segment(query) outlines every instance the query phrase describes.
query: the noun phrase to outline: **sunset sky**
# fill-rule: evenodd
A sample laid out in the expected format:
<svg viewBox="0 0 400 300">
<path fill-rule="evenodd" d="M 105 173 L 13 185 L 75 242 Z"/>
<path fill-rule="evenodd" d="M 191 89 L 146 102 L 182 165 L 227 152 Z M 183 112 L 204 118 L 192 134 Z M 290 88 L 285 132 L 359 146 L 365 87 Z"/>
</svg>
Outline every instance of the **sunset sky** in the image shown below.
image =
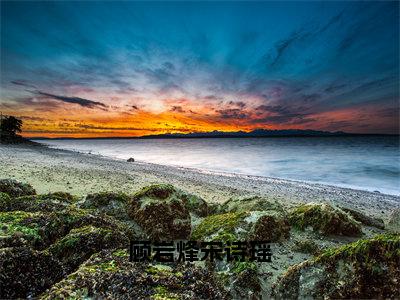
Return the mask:
<svg viewBox="0 0 400 300">
<path fill-rule="evenodd" d="M 399 2 L 156 2 L 1 2 L 1 75 L 0 112 L 23 118 L 25 136 L 72 137 L 135 136 L 171 132 L 225 131 L 293 128 L 366 133 L 399 133 Z"/>
</svg>

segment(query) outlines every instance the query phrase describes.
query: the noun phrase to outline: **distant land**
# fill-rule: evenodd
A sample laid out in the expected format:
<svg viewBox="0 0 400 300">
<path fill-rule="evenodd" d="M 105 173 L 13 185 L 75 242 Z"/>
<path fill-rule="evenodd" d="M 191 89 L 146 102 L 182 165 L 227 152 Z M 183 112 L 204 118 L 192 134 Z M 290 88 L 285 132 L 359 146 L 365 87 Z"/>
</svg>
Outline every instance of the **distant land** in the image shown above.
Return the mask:
<svg viewBox="0 0 400 300">
<path fill-rule="evenodd" d="M 181 133 L 162 134 L 141 136 L 139 137 L 87 137 L 83 138 L 65 137 L 52 138 L 46 137 L 35 137 L 29 139 L 39 140 L 52 139 L 56 140 L 63 139 L 162 139 L 185 138 L 258 138 L 281 137 L 327 137 L 350 136 L 397 136 L 392 134 L 370 134 L 348 133 L 340 131 L 332 132 L 326 131 L 308 130 L 294 129 L 278 130 L 258 129 L 248 132 L 243 131 L 229 132 L 217 131 L 217 130 L 209 132 Z"/>
</svg>

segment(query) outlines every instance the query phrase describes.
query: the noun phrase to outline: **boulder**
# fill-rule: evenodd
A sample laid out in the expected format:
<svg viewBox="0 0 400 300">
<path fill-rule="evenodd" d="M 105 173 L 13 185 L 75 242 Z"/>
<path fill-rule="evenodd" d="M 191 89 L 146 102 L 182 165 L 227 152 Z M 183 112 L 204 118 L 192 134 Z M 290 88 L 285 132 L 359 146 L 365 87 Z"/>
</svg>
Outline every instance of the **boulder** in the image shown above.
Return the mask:
<svg viewBox="0 0 400 300">
<path fill-rule="evenodd" d="M 268 199 L 257 196 L 252 197 L 240 198 L 234 198 L 230 199 L 223 204 L 220 209 L 221 212 L 231 212 L 252 211 L 272 211 L 279 212 L 284 214 L 284 209 L 280 203 L 276 201 L 272 201 Z"/>
<path fill-rule="evenodd" d="M 190 235 L 191 227 L 191 215 L 199 217 L 205 216 L 210 212 L 207 203 L 202 199 L 194 195 L 190 194 L 178 189 L 171 185 L 167 184 L 156 184 L 144 188 L 135 194 L 129 202 L 128 214 L 138 224 L 149 237 L 156 239 L 168 239 L 168 237 L 173 239 L 182 238 L 186 238 Z"/>
<path fill-rule="evenodd" d="M 134 162 L 135 161 L 134 158 L 132 158 L 132 157 L 128 159 L 127 162 Z"/>
<path fill-rule="evenodd" d="M 309 254 L 314 255 L 320 252 L 320 248 L 313 240 L 309 239 L 305 239 L 303 240 L 299 240 L 295 241 L 295 242 L 291 249 L 292 251 L 297 252 Z"/>
<path fill-rule="evenodd" d="M 182 198 L 180 194 L 172 185 L 154 185 L 144 188 L 133 196 L 130 202 L 128 211 L 129 215 L 143 230 L 152 240 L 163 240 L 186 239 L 189 237 L 191 229 L 191 218 L 185 202 Z"/>
<path fill-rule="evenodd" d="M 320 256 L 289 268 L 278 280 L 273 286 L 272 295 L 274 299 L 358 299 L 362 298 L 375 299 L 396 299 L 400 297 L 400 270 L 399 266 L 400 256 L 400 235 L 386 234 L 376 236 L 370 239 L 362 240 L 336 248 L 324 251 Z"/>
<path fill-rule="evenodd" d="M 10 196 L 12 197 L 16 197 L 30 195 L 35 195 L 36 193 L 35 189 L 29 184 L 20 182 L 16 180 L 12 179 L 0 179 L 0 192 L 6 193 Z"/>
<path fill-rule="evenodd" d="M 105 192 L 100 193 L 88 194 L 83 202 L 79 207 L 89 209 L 94 209 L 98 211 L 114 217 L 118 219 L 126 220 L 130 218 L 127 213 L 127 205 L 129 201 L 129 196 L 125 194 L 121 193 Z"/>
<path fill-rule="evenodd" d="M 194 229 L 191 238 L 195 240 L 206 241 L 226 241 L 255 240 L 264 240 L 274 242 L 281 241 L 289 237 L 290 226 L 284 216 L 276 212 L 270 211 L 255 211 L 247 212 L 233 212 L 208 216 L 201 221 Z"/>
<path fill-rule="evenodd" d="M 227 299 L 226 295 L 223 289 L 215 278 L 213 273 L 206 269 L 199 268 L 192 265 L 186 265 L 174 263 L 167 265 L 154 265 L 146 263 L 137 263 L 129 262 L 129 254 L 124 250 L 105 250 L 98 254 L 94 254 L 90 259 L 80 266 L 77 271 L 56 284 L 42 295 L 41 299 L 73 299 L 82 298 L 105 299 Z"/>
<path fill-rule="evenodd" d="M 74 208 L 69 208 L 58 212 L 26 212 L 20 211 L 0 212 L 0 222 L 2 226 L 0 229 L 0 247 L 12 247 L 29 245 L 32 248 L 41 250 L 49 246 L 61 237 L 65 236 L 72 229 L 90 225 L 123 231 L 130 237 L 134 235 L 130 228 L 110 217 L 91 214 L 90 211 Z"/>
<path fill-rule="evenodd" d="M 23 211 L 28 212 L 59 211 L 66 208 L 67 206 L 72 204 L 76 199 L 76 198 L 68 193 L 55 192 L 57 193 L 52 193 L 40 195 L 34 195 L 17 197 L 9 200 L 5 209 L 3 210 L 12 211 Z"/>
<path fill-rule="evenodd" d="M 125 246 L 126 250 L 129 246 L 129 240 L 126 235 L 122 232 L 105 228 L 90 226 L 86 226 L 84 227 L 72 229 L 66 236 L 58 240 L 47 249 L 51 254 L 61 262 L 65 269 L 66 273 L 70 273 L 93 254 L 107 248 L 120 248 Z"/>
<path fill-rule="evenodd" d="M 0 193 L 0 211 L 5 211 L 7 210 L 9 205 L 11 201 L 11 199 L 9 195 L 5 193 L 1 192 Z"/>
<path fill-rule="evenodd" d="M 203 217 L 209 214 L 209 208 L 205 200 L 195 195 L 188 193 L 176 188 L 172 185 L 168 184 L 155 184 L 143 188 L 134 195 L 134 199 L 138 199 L 141 201 L 146 201 L 146 198 L 152 200 L 170 200 L 175 199 L 183 202 L 188 211 L 192 214 L 201 217 Z"/>
<path fill-rule="evenodd" d="M 290 234 L 290 225 L 287 219 L 280 214 L 272 211 L 263 211 L 259 218 L 257 220 L 252 227 L 249 234 L 249 239 L 256 241 L 264 241 L 279 242 L 288 239 Z"/>
<path fill-rule="evenodd" d="M 390 215 L 389 220 L 387 225 L 388 229 L 389 230 L 396 233 L 400 233 L 400 208 L 393 210 Z"/>
<path fill-rule="evenodd" d="M 357 221 L 367 226 L 371 226 L 384 230 L 385 228 L 385 226 L 383 220 L 381 219 L 370 217 L 358 211 L 348 208 L 346 208 L 342 207 L 342 210 L 349 214 Z"/>
<path fill-rule="evenodd" d="M 64 274 L 60 262 L 47 252 L 43 252 L 24 247 L 14 247 L 10 248 L 4 248 L 0 249 L 0 299 L 31 298 L 37 296 L 63 277 Z"/>
<path fill-rule="evenodd" d="M 163 240 L 186 239 L 190 236 L 191 228 L 191 218 L 188 207 L 188 201 L 184 199 L 181 192 L 177 190 L 171 185 L 154 185 L 144 188 L 133 196 L 129 203 L 128 212 L 130 217 L 140 226 L 150 239 L 157 240 Z"/>
<path fill-rule="evenodd" d="M 355 221 L 352 217 L 339 208 L 335 208 L 328 204 L 320 203 L 307 203 L 309 204 L 304 204 L 297 207 L 290 213 L 289 218 L 291 225 L 302 230 L 309 228 L 324 235 L 362 236 L 362 230 L 359 222 Z"/>
</svg>

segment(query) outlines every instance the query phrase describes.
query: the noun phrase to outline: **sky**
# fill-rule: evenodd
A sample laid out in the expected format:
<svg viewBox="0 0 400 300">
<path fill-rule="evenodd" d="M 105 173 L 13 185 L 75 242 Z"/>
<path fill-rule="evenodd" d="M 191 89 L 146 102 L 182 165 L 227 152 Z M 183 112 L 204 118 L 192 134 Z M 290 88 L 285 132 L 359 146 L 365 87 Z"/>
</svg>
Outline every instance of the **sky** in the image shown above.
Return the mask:
<svg viewBox="0 0 400 300">
<path fill-rule="evenodd" d="M 1 1 L 0 110 L 3 114 L 18 116 L 24 121 L 23 136 L 69 137 L 136 136 L 178 132 L 231 131 L 260 129 L 307 129 L 364 133 L 399 133 L 399 2 L 331 2 L 124 2 Z"/>
</svg>

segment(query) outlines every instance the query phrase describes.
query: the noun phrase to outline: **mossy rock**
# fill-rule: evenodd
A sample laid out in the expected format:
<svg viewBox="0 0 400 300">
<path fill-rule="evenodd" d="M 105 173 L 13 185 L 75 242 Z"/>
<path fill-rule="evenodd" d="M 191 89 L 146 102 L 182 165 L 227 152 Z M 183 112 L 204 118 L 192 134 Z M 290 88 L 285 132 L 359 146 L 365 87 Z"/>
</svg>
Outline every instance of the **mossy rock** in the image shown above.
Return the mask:
<svg viewBox="0 0 400 300">
<path fill-rule="evenodd" d="M 309 227 L 313 229 L 313 231 L 317 231 L 324 235 L 362 236 L 362 230 L 360 224 L 349 215 L 340 209 L 339 208 L 335 208 L 328 204 L 316 203 L 307 203 L 299 206 L 292 211 L 289 216 L 290 223 L 297 228 L 303 230 Z"/>
<path fill-rule="evenodd" d="M 283 216 L 276 212 L 264 211 L 247 211 L 243 212 L 233 212 L 208 216 L 201 221 L 194 229 L 190 239 L 202 241 L 222 241 L 259 240 L 264 240 L 274 242 L 284 240 L 289 236 L 290 226 Z"/>
<path fill-rule="evenodd" d="M 291 228 L 289 223 L 287 219 L 280 214 L 273 211 L 263 211 L 260 216 L 254 224 L 249 234 L 249 239 L 257 241 L 265 241 L 278 242 L 283 241 L 289 238 Z"/>
<path fill-rule="evenodd" d="M 37 296 L 62 278 L 64 274 L 60 262 L 47 252 L 43 252 L 23 247 L 17 247 L 13 248 L 4 248 L 0 249 L 0 299 L 31 298 Z"/>
<path fill-rule="evenodd" d="M 92 255 L 92 257 L 80 266 L 78 270 L 56 284 L 49 290 L 42 294 L 41 299 L 58 299 L 62 298 L 79 299 L 88 298 L 101 299 L 105 298 L 110 299 L 226 299 L 225 292 L 216 280 L 212 272 L 192 265 L 186 265 L 173 263 L 169 265 L 154 265 L 143 263 L 135 263 L 129 262 L 129 257 L 120 254 L 121 250 L 105 250 L 100 253 Z"/>
<path fill-rule="evenodd" d="M 19 210 L 28 212 L 59 211 L 64 209 L 73 203 L 77 199 L 69 193 L 57 192 L 53 193 L 38 195 L 34 195 L 17 197 L 9 200 L 5 209 L 3 210 L 14 211 Z"/>
<path fill-rule="evenodd" d="M 235 276 L 233 281 L 231 285 L 231 289 L 230 293 L 233 297 L 233 299 L 261 299 L 261 291 L 262 289 L 260 281 L 259 276 L 255 268 L 246 267 L 239 273 Z"/>
<path fill-rule="evenodd" d="M 124 231 L 127 235 L 131 235 L 130 229 L 123 224 L 112 218 L 105 216 L 93 215 L 90 211 L 74 208 L 69 208 L 58 212 L 26 212 L 20 211 L 0 212 L 0 230 L 1 234 L 0 243 L 0 247 L 11 247 L 27 245 L 39 250 L 45 248 L 68 233 L 71 229 L 90 225 Z"/>
<path fill-rule="evenodd" d="M 246 226 L 245 218 L 251 214 L 248 212 L 240 212 L 238 213 L 228 213 L 213 215 L 207 217 L 202 220 L 194 229 L 191 236 L 191 240 L 206 241 L 229 241 L 244 240 L 245 236 L 242 234 L 246 232 L 239 229 Z"/>
<path fill-rule="evenodd" d="M 151 202 L 163 200 L 166 201 L 177 200 L 182 201 L 185 206 L 189 212 L 197 216 L 202 217 L 206 216 L 209 212 L 208 206 L 205 200 L 195 195 L 187 193 L 181 190 L 176 188 L 172 185 L 168 184 L 154 184 L 143 188 L 133 195 L 133 201 L 137 201 L 145 205 L 146 203 Z"/>
<path fill-rule="evenodd" d="M 389 231 L 396 233 L 400 233 L 400 208 L 396 209 L 391 212 L 387 226 Z"/>
<path fill-rule="evenodd" d="M 105 228 L 89 226 L 73 229 L 65 236 L 50 246 L 48 250 L 52 255 L 61 261 L 67 273 L 74 269 L 87 259 L 94 253 L 98 252 L 104 249 L 110 248 L 129 247 L 129 240 L 126 235 L 122 232 Z"/>
<path fill-rule="evenodd" d="M 302 240 L 297 240 L 294 244 L 291 249 L 292 251 L 297 252 L 309 254 L 314 255 L 320 252 L 320 248 L 317 243 L 310 239 L 306 239 Z"/>
<path fill-rule="evenodd" d="M 280 203 L 276 201 L 272 201 L 268 199 L 257 196 L 252 197 L 240 198 L 232 198 L 227 201 L 221 206 L 220 211 L 225 212 L 233 212 L 254 211 L 275 211 L 284 214 L 285 212 L 284 208 Z"/>
<path fill-rule="evenodd" d="M 273 287 L 273 297 L 277 299 L 299 299 L 308 298 L 335 299 L 352 298 L 395 299 L 400 297 L 400 270 L 399 266 L 400 256 L 400 234 L 382 234 L 369 239 L 364 239 L 336 248 L 326 250 L 320 255 L 315 258 L 290 268 L 277 282 Z"/>
<path fill-rule="evenodd" d="M 342 207 L 342 210 L 350 215 L 357 221 L 367 226 L 371 226 L 383 230 L 386 228 L 382 219 L 374 218 L 366 215 L 359 211 L 348 208 L 346 208 Z"/>
<path fill-rule="evenodd" d="M 8 208 L 9 203 L 11 202 L 11 199 L 9 195 L 5 193 L 1 192 L 0 193 L 0 211 L 6 211 Z"/>
<path fill-rule="evenodd" d="M 129 201 L 129 196 L 123 193 L 103 192 L 100 193 L 88 194 L 85 199 L 85 201 L 79 207 L 90 209 L 95 209 L 100 212 L 107 214 L 119 219 L 125 220 L 129 219 L 127 212 L 127 205 Z"/>
<path fill-rule="evenodd" d="M 185 239 L 189 237 L 191 230 L 191 218 L 187 204 L 180 193 L 172 185 L 155 185 L 147 187 L 136 193 L 129 203 L 129 215 L 143 230 L 152 240 L 162 240 Z"/>
<path fill-rule="evenodd" d="M 303 240 L 297 240 L 291 248 L 292 251 L 302 253 L 313 255 L 320 253 L 321 249 L 319 245 L 314 241 L 311 239 L 305 239 Z"/>
<path fill-rule="evenodd" d="M 0 192 L 6 193 L 7 194 L 12 197 L 16 197 L 30 195 L 35 195 L 36 193 L 35 189 L 29 184 L 27 183 L 23 183 L 13 179 L 0 179 Z"/>
</svg>

